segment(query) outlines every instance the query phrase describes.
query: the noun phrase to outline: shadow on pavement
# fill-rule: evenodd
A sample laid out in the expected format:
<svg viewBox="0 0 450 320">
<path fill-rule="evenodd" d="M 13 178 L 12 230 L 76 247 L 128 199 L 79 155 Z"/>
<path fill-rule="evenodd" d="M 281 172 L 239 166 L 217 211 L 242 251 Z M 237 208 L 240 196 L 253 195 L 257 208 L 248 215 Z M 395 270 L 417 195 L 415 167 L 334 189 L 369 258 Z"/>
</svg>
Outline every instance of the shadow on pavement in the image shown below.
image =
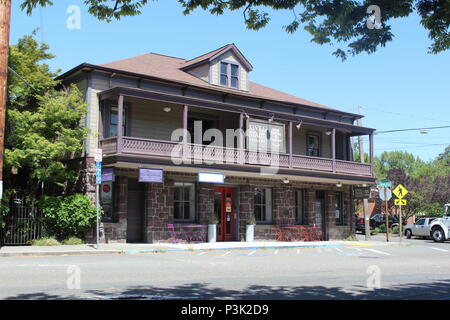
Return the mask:
<svg viewBox="0 0 450 320">
<path fill-rule="evenodd" d="M 435 300 L 442 299 L 450 300 L 450 280 L 425 283 L 415 283 L 399 285 L 384 289 L 378 289 L 370 290 L 363 286 L 354 286 L 350 289 L 336 287 L 312 286 L 291 287 L 279 286 L 252 285 L 242 290 L 233 290 L 211 287 L 206 283 L 195 283 L 167 288 L 163 287 L 146 286 L 130 287 L 112 292 L 105 290 L 83 290 L 81 295 L 63 296 L 43 292 L 28 294 L 23 294 L 4 298 L 8 300 L 15 299 L 29 299 L 38 300 L 43 299 L 47 300 L 60 299 L 100 299 L 111 300 L 118 299 L 141 300 L 204 299 L 225 299 L 284 300 L 297 299 L 312 300 L 351 300 L 355 299 L 359 300 L 408 299 L 431 299 Z"/>
</svg>

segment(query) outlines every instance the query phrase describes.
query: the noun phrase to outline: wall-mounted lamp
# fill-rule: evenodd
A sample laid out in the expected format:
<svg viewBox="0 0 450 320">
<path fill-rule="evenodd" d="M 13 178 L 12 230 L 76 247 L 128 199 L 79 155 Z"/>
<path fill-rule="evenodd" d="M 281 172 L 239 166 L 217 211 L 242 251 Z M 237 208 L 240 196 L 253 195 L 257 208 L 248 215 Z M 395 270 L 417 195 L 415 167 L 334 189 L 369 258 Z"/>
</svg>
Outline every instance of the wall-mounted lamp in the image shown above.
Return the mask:
<svg viewBox="0 0 450 320">
<path fill-rule="evenodd" d="M 283 183 L 288 184 L 290 182 L 288 178 L 284 178 L 283 181 Z"/>
<path fill-rule="evenodd" d="M 330 135 L 332 134 L 332 131 L 329 130 L 324 133 L 329 136 Z"/>
<path fill-rule="evenodd" d="M 165 110 L 163 111 L 167 113 L 171 111 L 171 108 L 169 106 L 166 106 L 166 108 L 165 106 L 163 110 Z"/>
<path fill-rule="evenodd" d="M 340 182 L 339 181 L 336 185 L 336 187 L 342 187 L 342 183 Z"/>
<path fill-rule="evenodd" d="M 300 130 L 302 123 L 302 121 L 300 121 L 296 126 L 297 130 Z"/>
<path fill-rule="evenodd" d="M 274 115 L 273 113 L 270 119 L 268 119 L 269 122 L 273 122 L 274 120 Z"/>
</svg>

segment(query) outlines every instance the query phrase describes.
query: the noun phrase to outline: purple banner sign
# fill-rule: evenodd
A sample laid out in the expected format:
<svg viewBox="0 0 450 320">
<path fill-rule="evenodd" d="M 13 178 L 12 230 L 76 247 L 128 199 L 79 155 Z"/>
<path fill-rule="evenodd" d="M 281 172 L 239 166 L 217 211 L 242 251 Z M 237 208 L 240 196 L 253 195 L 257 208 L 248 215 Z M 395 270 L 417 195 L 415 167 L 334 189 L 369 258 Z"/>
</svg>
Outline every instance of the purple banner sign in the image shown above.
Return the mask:
<svg viewBox="0 0 450 320">
<path fill-rule="evenodd" d="M 139 182 L 156 183 L 161 183 L 164 181 L 163 174 L 163 170 L 161 169 L 156 169 L 140 168 L 139 171 Z"/>
<path fill-rule="evenodd" d="M 103 168 L 102 171 L 102 180 L 103 182 L 110 181 L 114 181 L 115 176 L 114 175 L 114 168 Z"/>
</svg>

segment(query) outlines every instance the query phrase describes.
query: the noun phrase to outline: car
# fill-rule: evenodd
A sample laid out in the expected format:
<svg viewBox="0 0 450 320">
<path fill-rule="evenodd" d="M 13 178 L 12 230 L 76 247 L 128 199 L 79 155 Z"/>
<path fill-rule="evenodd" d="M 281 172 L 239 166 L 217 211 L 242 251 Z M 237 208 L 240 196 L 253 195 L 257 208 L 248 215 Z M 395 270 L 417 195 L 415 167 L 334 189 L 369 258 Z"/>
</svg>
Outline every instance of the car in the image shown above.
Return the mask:
<svg viewBox="0 0 450 320">
<path fill-rule="evenodd" d="M 359 217 L 356 213 L 355 215 L 355 228 L 356 232 L 360 232 L 364 234 L 365 232 L 365 225 L 364 218 Z"/>
<path fill-rule="evenodd" d="M 409 239 L 414 236 L 423 237 L 430 237 L 431 226 L 431 222 L 438 218 L 436 217 L 422 217 L 413 224 L 409 224 L 404 227 L 404 235 Z"/>
<path fill-rule="evenodd" d="M 386 224 L 386 215 L 384 214 L 376 214 L 372 216 L 370 220 L 370 224 L 371 228 L 377 228 L 381 226 Z M 398 226 L 399 226 L 399 216 L 394 214 L 390 214 L 388 218 L 389 218 L 389 227 L 392 228 Z M 402 221 L 402 225 L 404 225 L 406 221 Z"/>
</svg>

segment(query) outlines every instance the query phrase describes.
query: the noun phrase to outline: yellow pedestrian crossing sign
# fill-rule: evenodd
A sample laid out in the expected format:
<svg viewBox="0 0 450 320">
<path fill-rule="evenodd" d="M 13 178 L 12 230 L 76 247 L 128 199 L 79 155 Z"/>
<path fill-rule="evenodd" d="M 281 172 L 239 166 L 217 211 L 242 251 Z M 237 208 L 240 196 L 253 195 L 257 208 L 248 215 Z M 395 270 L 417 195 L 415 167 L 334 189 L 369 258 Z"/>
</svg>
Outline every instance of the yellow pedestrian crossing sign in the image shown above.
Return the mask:
<svg viewBox="0 0 450 320">
<path fill-rule="evenodd" d="M 394 188 L 392 192 L 394 193 L 394 195 L 399 199 L 403 199 L 401 198 L 405 197 L 408 192 L 408 190 L 401 184 L 398 185 L 398 186 Z"/>
<path fill-rule="evenodd" d="M 406 205 L 406 199 L 395 199 L 394 201 L 394 205 L 398 205 L 401 206 Z"/>
</svg>

